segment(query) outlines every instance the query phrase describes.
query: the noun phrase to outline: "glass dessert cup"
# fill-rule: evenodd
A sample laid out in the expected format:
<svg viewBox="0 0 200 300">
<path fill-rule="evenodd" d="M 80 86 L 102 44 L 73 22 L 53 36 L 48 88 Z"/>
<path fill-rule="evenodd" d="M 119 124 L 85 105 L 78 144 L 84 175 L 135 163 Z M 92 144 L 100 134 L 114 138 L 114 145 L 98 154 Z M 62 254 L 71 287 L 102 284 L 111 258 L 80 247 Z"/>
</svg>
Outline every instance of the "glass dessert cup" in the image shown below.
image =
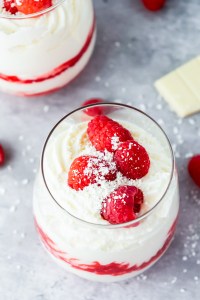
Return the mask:
<svg viewBox="0 0 200 300">
<path fill-rule="evenodd" d="M 54 5 L 44 10 L 37 13 L 28 15 L 18 14 L 14 15 L 0 12 L 0 55 L 1 59 L 0 66 L 0 90 L 4 92 L 22 96 L 33 96 L 42 95 L 56 90 L 64 86 L 76 77 L 83 70 L 92 54 L 94 48 L 96 35 L 95 19 L 92 0 L 57 0 Z"/>
<path fill-rule="evenodd" d="M 70 271 L 86 279 L 103 282 L 111 282 L 123 280 L 138 275 L 150 267 L 162 256 L 169 246 L 171 242 L 175 232 L 179 208 L 179 196 L 178 181 L 172 149 L 167 137 L 158 124 L 146 114 L 130 106 L 118 104 L 100 104 L 87 106 L 91 108 L 97 107 L 106 110 L 109 117 L 113 119 L 133 123 L 143 129 L 148 133 L 152 134 L 162 145 L 169 164 L 169 177 L 165 185 L 161 194 L 159 190 L 154 194 L 158 196 L 151 207 L 136 219 L 130 222 L 121 224 L 113 225 L 106 223 L 99 224 L 82 219 L 67 211 L 63 204 L 58 199 L 58 192 L 53 191 L 49 185 L 48 177 L 45 160 L 48 153 L 47 150 L 52 141 L 56 140 L 56 147 L 60 153 L 63 148 L 56 139 L 58 135 L 62 135 L 62 129 L 64 125 L 81 123 L 85 121 L 89 121 L 93 117 L 86 116 L 84 108 L 77 109 L 66 116 L 52 129 L 45 143 L 42 156 L 41 164 L 41 168 L 37 177 L 34 189 L 34 199 L 33 204 L 35 224 L 42 243 L 54 260 L 68 271 Z M 70 196 L 67 193 L 66 198 Z"/>
</svg>

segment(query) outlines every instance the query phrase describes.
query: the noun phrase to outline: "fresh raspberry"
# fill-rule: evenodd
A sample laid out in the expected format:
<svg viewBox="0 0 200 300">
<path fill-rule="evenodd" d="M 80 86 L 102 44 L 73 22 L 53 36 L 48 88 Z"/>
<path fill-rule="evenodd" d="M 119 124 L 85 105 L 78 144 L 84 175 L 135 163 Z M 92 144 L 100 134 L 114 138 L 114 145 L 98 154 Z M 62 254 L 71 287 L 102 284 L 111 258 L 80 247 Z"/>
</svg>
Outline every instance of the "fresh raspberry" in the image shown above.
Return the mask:
<svg viewBox="0 0 200 300">
<path fill-rule="evenodd" d="M 188 169 L 189 173 L 193 180 L 196 184 L 196 185 L 200 187 L 200 154 L 198 155 L 196 155 L 191 158 L 188 164 Z"/>
<path fill-rule="evenodd" d="M 93 107 L 85 109 L 84 112 L 86 114 L 93 117 L 99 115 L 101 115 L 105 113 L 105 107 L 97 106 L 98 107 Z M 98 98 L 93 98 L 88 100 L 87 100 L 83 102 L 82 107 L 92 104 L 96 104 L 106 102 L 102 99 Z"/>
<path fill-rule="evenodd" d="M 5 159 L 5 155 L 4 150 L 1 144 L 0 145 L 0 166 L 4 164 Z"/>
<path fill-rule="evenodd" d="M 125 176 L 130 179 L 139 179 L 143 177 L 148 173 L 150 165 L 150 161 L 149 156 L 145 149 L 145 148 L 135 141 L 127 141 L 122 143 L 121 143 L 114 155 L 114 159 L 116 163 L 118 170 Z"/>
<path fill-rule="evenodd" d="M 142 0 L 142 1 L 144 5 L 148 10 L 155 11 L 159 10 L 165 5 L 166 1 L 167 0 Z"/>
<path fill-rule="evenodd" d="M 91 184 L 97 183 L 100 184 L 102 180 L 112 181 L 116 179 L 116 172 L 117 174 L 116 166 L 114 162 L 109 162 L 109 163 L 105 160 L 104 159 L 93 156 L 80 156 L 73 161 L 70 168 L 68 176 L 68 185 L 72 188 L 76 190 L 81 190 L 85 187 Z"/>
<path fill-rule="evenodd" d="M 14 0 L 16 4 L 16 6 L 19 12 L 20 12 L 27 15 L 30 14 L 36 13 L 40 11 L 44 10 L 52 6 L 52 0 Z"/>
<path fill-rule="evenodd" d="M 117 122 L 105 116 L 97 116 L 88 123 L 88 127 L 87 132 L 89 138 L 92 144 L 96 149 L 96 150 L 103 151 L 106 149 L 110 152 L 114 152 L 117 148 L 120 142 L 122 142 L 133 139 L 131 133 L 121 125 Z"/>
<path fill-rule="evenodd" d="M 141 190 L 133 186 L 121 186 L 115 190 L 102 202 L 101 215 L 107 221 L 112 224 L 119 224 L 131 221 L 137 218 L 137 213 L 139 213 L 142 204 L 144 200 L 143 193 Z"/>
<path fill-rule="evenodd" d="M 12 14 L 16 14 L 18 11 L 18 9 L 17 9 L 15 0 L 4 0 L 3 8 L 6 8 L 4 9 Z"/>
</svg>

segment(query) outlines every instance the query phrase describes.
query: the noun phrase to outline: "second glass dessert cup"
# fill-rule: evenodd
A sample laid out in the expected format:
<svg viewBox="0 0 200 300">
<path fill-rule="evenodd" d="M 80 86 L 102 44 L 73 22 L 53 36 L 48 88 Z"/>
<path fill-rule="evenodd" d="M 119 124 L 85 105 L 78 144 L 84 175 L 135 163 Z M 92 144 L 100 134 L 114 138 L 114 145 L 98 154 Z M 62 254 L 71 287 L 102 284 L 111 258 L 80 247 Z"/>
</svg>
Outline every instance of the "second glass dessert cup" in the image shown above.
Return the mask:
<svg viewBox="0 0 200 300">
<path fill-rule="evenodd" d="M 49 154 L 48 149 L 55 144 L 55 148 L 52 153 L 55 161 L 52 161 L 52 171 L 60 168 L 55 150 L 60 154 L 67 144 L 67 139 L 63 140 L 63 144 L 59 144 L 59 139 L 63 134 L 66 135 L 72 144 L 77 142 L 71 140 L 73 135 L 78 143 L 84 140 L 84 134 L 76 137 L 71 133 L 64 130 L 71 125 L 89 121 L 92 118 L 85 114 L 85 108 L 78 109 L 69 114 L 65 117 L 53 128 L 48 137 L 43 150 L 41 169 L 36 180 L 34 191 L 34 212 L 35 224 L 41 240 L 47 251 L 57 263 L 61 265 L 67 270 L 87 279 L 104 282 L 111 282 L 126 279 L 137 275 L 149 268 L 162 256 L 169 246 L 175 233 L 179 208 L 179 195 L 177 175 L 171 146 L 167 137 L 158 124 L 147 115 L 135 108 L 119 104 L 100 104 L 88 106 L 88 108 L 93 108 L 97 107 L 106 111 L 108 117 L 117 120 L 121 122 L 125 121 L 131 125 L 136 126 L 143 131 L 153 136 L 163 147 L 164 154 L 163 169 L 167 161 L 167 168 L 170 170 L 168 179 L 162 185 L 162 181 L 158 182 L 158 189 L 152 193 L 152 205 L 142 214 L 136 219 L 127 223 L 112 225 L 108 223 L 97 224 L 74 215 L 59 201 L 60 191 L 52 188 L 49 182 L 50 175 L 45 165 L 46 158 Z M 158 158 L 159 154 L 153 147 L 152 154 L 152 168 L 154 168 L 154 163 Z M 162 180 L 162 176 L 156 175 L 157 181 Z M 66 194 L 66 201 L 70 195 Z M 159 185 L 163 188 L 160 192 Z M 77 149 L 77 145 L 73 149 Z"/>
<path fill-rule="evenodd" d="M 1 59 L 0 66 L 0 90 L 9 93 L 21 96 L 33 96 L 42 95 L 56 90 L 64 86 L 76 77 L 83 70 L 92 54 L 95 44 L 96 32 L 94 12 L 92 0 L 57 0 L 51 7 L 37 13 L 29 15 L 15 15 L 0 13 L 0 55 Z"/>
</svg>

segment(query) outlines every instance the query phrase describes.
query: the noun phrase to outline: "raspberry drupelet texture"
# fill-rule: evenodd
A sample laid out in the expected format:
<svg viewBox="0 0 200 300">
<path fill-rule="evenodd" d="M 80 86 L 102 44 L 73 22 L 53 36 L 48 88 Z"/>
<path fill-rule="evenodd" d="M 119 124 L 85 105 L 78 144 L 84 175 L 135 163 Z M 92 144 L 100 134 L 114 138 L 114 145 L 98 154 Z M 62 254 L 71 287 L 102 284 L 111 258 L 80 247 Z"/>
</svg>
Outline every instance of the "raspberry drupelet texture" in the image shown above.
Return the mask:
<svg viewBox="0 0 200 300">
<path fill-rule="evenodd" d="M 133 138 L 130 132 L 125 128 L 117 122 L 111 119 L 106 116 L 96 116 L 95 118 L 91 120 L 88 124 L 87 133 L 90 140 L 92 144 L 98 151 L 102 151 L 106 150 L 110 152 L 114 152 L 117 148 L 119 144 L 120 143 L 129 140 L 133 140 Z"/>
<path fill-rule="evenodd" d="M 118 170 L 125 176 L 130 179 L 135 179 L 133 180 L 139 179 L 143 177 L 148 173 L 150 166 L 150 161 L 149 156 L 145 148 L 135 141 L 128 141 L 121 143 L 114 155 L 114 159 L 116 163 Z"/>
<path fill-rule="evenodd" d="M 14 0 L 17 10 L 22 13 L 27 15 L 30 14 L 36 13 L 46 9 L 52 6 L 52 0 Z"/>
<path fill-rule="evenodd" d="M 196 184 L 196 185 L 200 187 L 200 154 L 198 155 L 196 155 L 191 158 L 188 164 L 188 169 L 189 173 L 193 180 Z"/>
<path fill-rule="evenodd" d="M 119 224 L 131 221 L 137 218 L 137 213 L 139 213 L 144 199 L 142 191 L 134 186 L 121 186 L 114 191 L 102 202 L 101 215 L 101 216 L 111 224 Z"/>
<path fill-rule="evenodd" d="M 9 12 L 14 15 L 18 12 L 18 10 L 16 4 L 16 0 L 4 0 L 3 4 L 3 8 L 8 12 Z"/>
<path fill-rule="evenodd" d="M 116 179 L 116 174 L 117 172 L 115 163 L 109 163 L 105 160 L 104 159 L 93 156 L 80 156 L 73 161 L 70 167 L 70 169 L 68 175 L 68 185 L 72 188 L 76 190 L 82 190 L 87 186 L 91 184 L 97 183 L 100 185 L 102 180 L 112 181 Z"/>
</svg>

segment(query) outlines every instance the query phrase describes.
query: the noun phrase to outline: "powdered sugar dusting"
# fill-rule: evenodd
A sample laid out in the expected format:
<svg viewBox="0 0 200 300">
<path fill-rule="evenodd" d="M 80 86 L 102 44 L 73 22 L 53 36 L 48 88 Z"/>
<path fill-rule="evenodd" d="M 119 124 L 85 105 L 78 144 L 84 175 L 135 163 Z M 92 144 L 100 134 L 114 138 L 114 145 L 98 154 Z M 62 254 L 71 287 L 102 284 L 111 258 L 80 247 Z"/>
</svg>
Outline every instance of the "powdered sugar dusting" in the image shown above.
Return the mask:
<svg viewBox="0 0 200 300">
<path fill-rule="evenodd" d="M 106 176 L 110 174 L 115 174 L 116 172 L 116 165 L 112 158 L 112 156 L 106 155 L 106 151 L 105 153 L 99 152 L 97 152 L 97 156 L 91 156 L 89 159 L 87 167 L 84 171 L 84 174 L 89 176 L 94 175 L 96 179 L 97 185 L 101 185 L 103 180 L 104 182 L 105 180 L 105 176 Z M 93 151 L 95 150 L 94 148 Z"/>
<path fill-rule="evenodd" d="M 115 150 L 118 148 L 119 144 L 119 137 L 114 135 L 111 139 L 112 149 Z"/>
<path fill-rule="evenodd" d="M 170 175 L 170 161 L 164 149 L 156 139 L 142 129 L 129 123 L 119 122 L 132 133 L 135 140 L 145 147 L 150 157 L 151 165 L 149 172 L 146 176 L 139 180 L 131 180 L 125 177 L 119 171 L 114 181 L 106 181 L 104 176 L 110 172 L 116 172 L 116 167 L 113 161 L 113 154 L 107 151 L 103 152 L 96 151 L 90 142 L 86 134 L 87 126 L 87 122 L 80 123 L 75 125 L 71 123 L 64 122 L 49 142 L 46 150 L 44 162 L 44 171 L 46 180 L 49 188 L 57 201 L 68 211 L 73 215 L 83 220 L 95 223 L 108 223 L 100 217 L 100 210 L 102 202 L 108 195 L 120 186 L 126 185 L 135 186 L 141 189 L 144 194 L 144 202 L 140 214 L 144 213 L 148 210 L 159 200 L 167 186 Z M 85 174 L 90 174 L 93 166 L 97 164 L 103 159 L 109 164 L 100 163 L 100 170 L 92 171 L 97 173 L 97 182 L 86 187 L 82 190 L 78 191 L 72 189 L 67 184 L 68 171 L 73 160 L 82 155 L 89 155 L 93 157 L 85 170 Z M 113 137 L 112 142 L 114 148 L 117 147 L 118 141 L 116 137 Z"/>
</svg>

